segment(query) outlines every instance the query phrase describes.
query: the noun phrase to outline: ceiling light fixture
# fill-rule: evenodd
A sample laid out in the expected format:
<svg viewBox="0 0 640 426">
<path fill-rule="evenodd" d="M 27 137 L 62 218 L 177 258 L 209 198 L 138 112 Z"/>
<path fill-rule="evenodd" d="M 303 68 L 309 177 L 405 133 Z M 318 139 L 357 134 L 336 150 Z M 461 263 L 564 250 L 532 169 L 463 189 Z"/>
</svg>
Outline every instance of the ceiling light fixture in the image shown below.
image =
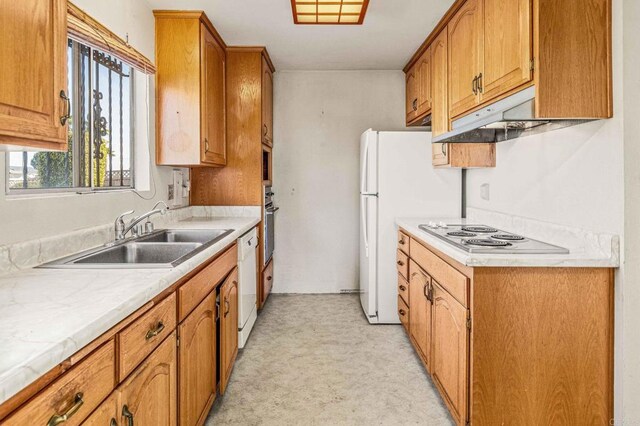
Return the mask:
<svg viewBox="0 0 640 426">
<path fill-rule="evenodd" d="M 295 24 L 308 25 L 315 25 L 319 24 L 332 25 L 360 25 L 363 23 L 369 2 L 369 0 L 291 0 L 294 22 Z"/>
</svg>

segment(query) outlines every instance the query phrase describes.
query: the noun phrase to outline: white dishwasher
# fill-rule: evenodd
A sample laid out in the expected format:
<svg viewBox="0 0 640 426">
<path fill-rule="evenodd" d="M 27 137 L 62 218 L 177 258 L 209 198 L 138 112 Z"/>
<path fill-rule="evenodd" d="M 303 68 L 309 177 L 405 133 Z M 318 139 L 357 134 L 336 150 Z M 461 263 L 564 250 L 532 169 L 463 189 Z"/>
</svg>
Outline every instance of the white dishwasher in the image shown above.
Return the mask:
<svg viewBox="0 0 640 426">
<path fill-rule="evenodd" d="M 256 249 L 258 245 L 258 239 L 256 228 L 253 229 L 238 239 L 238 292 L 239 296 L 238 309 L 238 344 L 239 348 L 243 348 L 247 341 L 252 328 L 257 318 L 257 264 Z"/>
</svg>

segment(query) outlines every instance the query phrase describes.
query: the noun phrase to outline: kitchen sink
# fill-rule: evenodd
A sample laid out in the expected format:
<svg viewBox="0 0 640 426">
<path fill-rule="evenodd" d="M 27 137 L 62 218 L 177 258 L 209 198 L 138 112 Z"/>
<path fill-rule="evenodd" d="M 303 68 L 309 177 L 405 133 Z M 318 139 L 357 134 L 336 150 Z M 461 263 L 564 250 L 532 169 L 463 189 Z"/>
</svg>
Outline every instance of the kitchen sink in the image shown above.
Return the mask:
<svg viewBox="0 0 640 426">
<path fill-rule="evenodd" d="M 84 269 L 115 269 L 138 268 L 171 268 L 180 264 L 219 241 L 234 230 L 229 229 L 219 230 L 194 230 L 171 229 L 155 231 L 151 234 L 114 243 L 66 257 L 39 267 L 43 268 Z"/>
</svg>

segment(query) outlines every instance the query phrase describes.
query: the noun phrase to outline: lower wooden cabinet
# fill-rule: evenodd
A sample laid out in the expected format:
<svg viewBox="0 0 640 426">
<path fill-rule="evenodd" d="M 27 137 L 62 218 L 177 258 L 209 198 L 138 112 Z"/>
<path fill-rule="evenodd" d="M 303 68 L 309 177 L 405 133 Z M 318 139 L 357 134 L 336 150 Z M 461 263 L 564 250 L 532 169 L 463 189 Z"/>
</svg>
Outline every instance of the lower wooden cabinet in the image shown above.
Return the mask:
<svg viewBox="0 0 640 426">
<path fill-rule="evenodd" d="M 203 424 L 216 395 L 217 380 L 216 375 L 216 293 L 212 291 L 179 326 L 178 330 L 179 342 L 179 380 L 180 384 L 179 401 L 180 413 L 179 426 L 189 426 Z"/>
<path fill-rule="evenodd" d="M 238 351 L 238 273 L 236 267 L 222 285 L 220 289 L 220 331 L 221 335 L 220 340 L 221 344 L 220 353 L 220 393 L 224 394 L 229 381 Z"/>
<path fill-rule="evenodd" d="M 458 424 L 464 423 L 467 418 L 468 361 L 469 331 L 467 327 L 467 310 L 447 292 L 434 282 L 432 286 L 433 290 L 433 306 L 431 310 L 432 316 L 432 357 L 431 370 L 432 376 L 452 414 Z"/>
<path fill-rule="evenodd" d="M 138 367 L 118 389 L 119 409 L 119 425 L 160 426 L 175 426 L 177 422 L 177 355 L 176 336 L 175 331 L 146 359 Z"/>
<path fill-rule="evenodd" d="M 273 287 L 274 275 L 273 271 L 274 263 L 273 257 L 269 262 L 265 268 L 263 272 L 262 283 L 262 289 L 261 293 L 262 301 L 261 305 L 264 305 L 271 292 Z"/>
<path fill-rule="evenodd" d="M 424 361 L 428 371 L 431 367 L 431 320 L 432 316 L 431 289 L 431 279 L 414 261 L 410 261 L 409 271 L 410 269 L 409 297 L 411 304 L 409 319 L 410 336 L 414 343 L 419 354 Z"/>
</svg>

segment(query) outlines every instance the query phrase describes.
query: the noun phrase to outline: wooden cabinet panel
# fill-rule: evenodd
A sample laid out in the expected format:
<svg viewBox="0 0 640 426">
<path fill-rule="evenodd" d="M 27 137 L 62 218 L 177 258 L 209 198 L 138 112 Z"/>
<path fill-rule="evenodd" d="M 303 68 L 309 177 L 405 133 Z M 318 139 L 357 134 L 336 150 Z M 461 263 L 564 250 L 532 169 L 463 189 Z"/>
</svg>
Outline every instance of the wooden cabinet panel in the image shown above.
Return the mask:
<svg viewBox="0 0 640 426">
<path fill-rule="evenodd" d="M 179 424 L 183 426 L 191 426 L 203 423 L 215 398 L 217 381 L 216 370 L 216 293 L 212 291 L 202 302 L 179 326 L 178 335 L 180 343 L 179 348 L 179 372 L 180 388 L 179 397 L 180 417 Z"/>
<path fill-rule="evenodd" d="M 271 147 L 273 146 L 273 74 L 267 60 L 263 56 L 262 61 L 262 141 L 263 143 Z"/>
<path fill-rule="evenodd" d="M 221 336 L 220 340 L 221 344 L 220 353 L 220 393 L 224 394 L 234 365 L 238 350 L 238 273 L 236 268 L 225 281 L 220 290 L 220 330 Z"/>
<path fill-rule="evenodd" d="M 130 425 L 134 424 L 142 426 L 150 425 L 157 426 L 175 426 L 177 422 L 177 386 L 176 335 L 174 331 L 131 375 L 119 388 L 119 407 L 120 420 L 118 424 L 125 425 Z"/>
<path fill-rule="evenodd" d="M 410 288 L 409 282 L 400 275 L 398 273 L 398 294 L 403 300 L 406 304 L 408 306 L 410 306 L 410 292 L 409 288 Z"/>
<path fill-rule="evenodd" d="M 416 114 L 419 117 L 424 115 L 431 111 L 432 105 L 432 67 L 431 50 L 429 47 L 419 60 L 417 64 L 417 73 L 416 71 L 418 86 L 418 106 Z"/>
<path fill-rule="evenodd" d="M 119 418 L 118 392 L 113 392 L 82 424 L 82 426 L 117 426 L 117 419 Z"/>
<path fill-rule="evenodd" d="M 202 108 L 201 112 L 202 152 L 202 162 L 220 166 L 226 165 L 226 126 L 225 69 L 225 51 L 205 25 L 201 23 L 201 59 L 202 63 L 201 102 Z"/>
<path fill-rule="evenodd" d="M 410 323 L 410 319 L 409 317 L 410 313 L 410 309 L 403 299 L 398 295 L 398 313 L 401 323 L 407 332 L 409 332 Z"/>
<path fill-rule="evenodd" d="M 467 309 L 460 304 L 437 283 L 432 281 L 433 287 L 432 336 L 432 376 L 452 414 L 458 424 L 464 424 L 467 418 L 468 376 L 468 363 L 469 335 L 467 325 Z"/>
<path fill-rule="evenodd" d="M 67 77 L 67 2 L 62 0 L 24 0 L 18 1 L 0 0 L 0 28 L 2 28 L 0 47 L 0 145 L 12 145 L 14 150 L 20 147 L 31 147 L 52 150 L 67 150 L 67 127 L 61 123 L 61 117 L 67 113 L 68 104 L 61 96 L 61 92 L 69 96 Z"/>
<path fill-rule="evenodd" d="M 478 105 L 480 100 L 475 84 L 475 80 L 480 74 L 483 67 L 482 60 L 482 0 L 467 0 L 448 24 L 448 71 L 449 117 L 452 119 Z"/>
<path fill-rule="evenodd" d="M 418 83 L 416 69 L 415 64 L 406 74 L 406 123 L 409 124 L 416 119 L 417 115 L 418 103 Z"/>
<path fill-rule="evenodd" d="M 115 386 L 115 342 L 111 340 L 93 353 L 80 363 L 37 395 L 8 418 L 2 422 L 2 426 L 46 425 L 55 417 L 59 418 L 67 414 L 68 419 L 64 424 L 75 426 L 80 424 L 100 403 L 103 399 L 109 395 Z"/>
<path fill-rule="evenodd" d="M 446 28 L 438 36 L 434 41 L 430 48 L 431 52 L 432 70 L 431 86 L 432 94 L 432 133 L 434 137 L 440 135 L 449 131 L 448 84 L 448 36 Z"/>
<path fill-rule="evenodd" d="M 397 249 L 397 259 L 396 264 L 398 273 L 406 279 L 408 280 L 409 278 L 409 259 L 407 255 L 401 251 Z"/>
<path fill-rule="evenodd" d="M 432 143 L 432 164 L 435 166 L 446 166 L 450 165 L 449 148 L 449 143 Z"/>
<path fill-rule="evenodd" d="M 178 298 L 178 315 L 179 321 L 184 320 L 189 313 L 195 308 L 216 285 L 222 281 L 233 268 L 236 267 L 238 257 L 236 244 L 235 244 L 207 266 L 201 271 L 180 287 L 177 292 Z"/>
<path fill-rule="evenodd" d="M 162 341 L 165 337 L 175 329 L 176 325 L 176 297 L 174 292 L 172 294 L 150 310 L 128 327 L 119 333 L 119 380 L 121 381 L 131 373 L 139 363 L 153 351 Z"/>
<path fill-rule="evenodd" d="M 415 262 L 411 261 L 410 264 L 410 285 L 409 283 L 411 305 L 410 312 L 410 335 L 421 357 L 424 361 L 428 370 L 431 370 L 431 312 L 432 308 L 431 297 L 431 279 Z"/>
<path fill-rule="evenodd" d="M 273 272 L 274 264 L 274 259 L 272 258 L 269 262 L 265 268 L 263 272 L 262 293 L 261 297 L 262 301 L 261 305 L 264 305 L 271 292 L 273 287 L 274 277 L 274 270 Z"/>
<path fill-rule="evenodd" d="M 482 0 L 484 16 L 483 33 L 483 67 L 481 83 L 481 102 L 489 101 L 531 80 L 532 38 L 531 0 Z"/>
</svg>

